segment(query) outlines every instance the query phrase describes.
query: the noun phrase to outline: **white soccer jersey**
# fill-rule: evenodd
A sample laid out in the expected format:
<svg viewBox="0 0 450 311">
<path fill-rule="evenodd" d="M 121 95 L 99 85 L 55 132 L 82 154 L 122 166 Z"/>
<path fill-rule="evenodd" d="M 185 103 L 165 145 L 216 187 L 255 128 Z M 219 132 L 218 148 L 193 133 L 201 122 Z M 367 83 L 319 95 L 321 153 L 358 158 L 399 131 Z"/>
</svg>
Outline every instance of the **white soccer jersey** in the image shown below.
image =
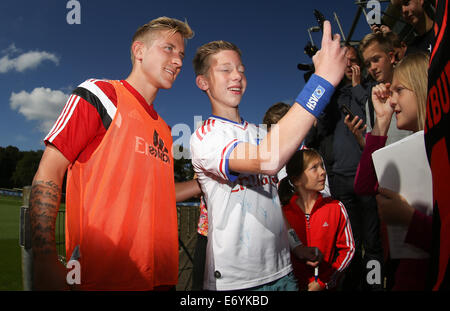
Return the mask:
<svg viewBox="0 0 450 311">
<path fill-rule="evenodd" d="M 243 289 L 258 286 L 279 279 L 292 271 L 286 228 L 277 193 L 277 178 L 261 174 L 233 174 L 228 168 L 228 159 L 235 146 L 241 142 L 247 142 L 253 144 L 258 144 L 258 127 L 245 121 L 240 124 L 229 120 L 213 116 L 204 122 L 191 137 L 190 144 L 193 166 L 201 186 L 208 209 L 209 230 L 205 270 L 204 288 L 210 290 L 226 290 Z"/>
</svg>

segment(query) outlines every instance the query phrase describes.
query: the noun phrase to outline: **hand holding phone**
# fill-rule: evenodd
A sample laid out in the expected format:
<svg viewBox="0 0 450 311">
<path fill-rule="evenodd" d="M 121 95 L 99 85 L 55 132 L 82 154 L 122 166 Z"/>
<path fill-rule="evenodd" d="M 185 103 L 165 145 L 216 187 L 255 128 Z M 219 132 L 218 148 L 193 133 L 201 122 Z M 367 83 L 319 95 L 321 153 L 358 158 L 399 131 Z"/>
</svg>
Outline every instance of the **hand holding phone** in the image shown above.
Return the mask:
<svg viewBox="0 0 450 311">
<path fill-rule="evenodd" d="M 341 110 L 345 116 L 349 115 L 348 121 L 351 122 L 355 119 L 355 116 L 347 105 L 343 104 L 342 103 Z M 356 128 L 360 130 L 366 125 L 362 124 L 362 120 L 360 120 L 361 122 L 361 124 L 357 127 Z M 361 118 L 357 118 L 359 119 Z"/>
<path fill-rule="evenodd" d="M 349 115 L 350 117 L 349 116 L 349 121 L 352 121 L 353 120 L 355 116 L 352 112 L 349 107 L 348 107 L 344 104 L 342 104 L 341 109 L 342 113 L 345 115 Z"/>
</svg>

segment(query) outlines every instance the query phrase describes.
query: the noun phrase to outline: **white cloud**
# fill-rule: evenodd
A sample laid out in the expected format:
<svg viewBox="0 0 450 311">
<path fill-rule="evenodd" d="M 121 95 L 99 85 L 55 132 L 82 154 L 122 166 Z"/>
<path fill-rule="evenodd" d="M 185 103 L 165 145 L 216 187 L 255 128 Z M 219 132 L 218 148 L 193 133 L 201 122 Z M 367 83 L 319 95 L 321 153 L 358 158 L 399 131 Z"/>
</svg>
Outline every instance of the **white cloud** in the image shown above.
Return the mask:
<svg viewBox="0 0 450 311">
<path fill-rule="evenodd" d="M 2 54 L 7 54 L 0 59 L 0 73 L 5 73 L 14 70 L 18 72 L 22 72 L 28 69 L 33 69 L 40 65 L 43 62 L 47 60 L 59 65 L 59 58 L 55 54 L 44 51 L 31 51 L 23 53 L 15 57 L 14 54 L 17 54 L 21 52 L 21 50 L 17 48 L 13 42 L 7 49 L 2 50 Z"/>
<path fill-rule="evenodd" d="M 23 91 L 18 93 L 12 92 L 10 99 L 10 105 L 11 109 L 16 110 L 27 118 L 27 120 L 37 120 L 39 123 L 39 130 L 46 134 L 50 130 L 63 108 L 70 95 L 58 90 L 52 90 L 49 88 L 40 87 L 35 89 L 30 93 Z"/>
<path fill-rule="evenodd" d="M 11 43 L 9 47 L 1 51 L 2 54 L 10 54 L 19 53 L 22 51 L 15 46 L 15 43 Z"/>
</svg>

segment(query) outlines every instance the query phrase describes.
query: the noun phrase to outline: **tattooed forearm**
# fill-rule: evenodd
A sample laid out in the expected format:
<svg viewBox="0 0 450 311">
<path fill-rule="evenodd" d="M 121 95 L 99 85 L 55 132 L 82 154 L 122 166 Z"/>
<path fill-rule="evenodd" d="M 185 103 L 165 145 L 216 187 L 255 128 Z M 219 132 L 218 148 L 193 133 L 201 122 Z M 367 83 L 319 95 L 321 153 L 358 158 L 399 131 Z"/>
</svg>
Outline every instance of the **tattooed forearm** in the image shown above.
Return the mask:
<svg viewBox="0 0 450 311">
<path fill-rule="evenodd" d="M 60 201 L 61 189 L 57 184 L 52 181 L 48 181 L 38 180 L 33 183 L 30 196 L 30 209 L 31 221 L 33 254 L 36 256 L 56 253 L 55 236 L 55 224 Z"/>
</svg>

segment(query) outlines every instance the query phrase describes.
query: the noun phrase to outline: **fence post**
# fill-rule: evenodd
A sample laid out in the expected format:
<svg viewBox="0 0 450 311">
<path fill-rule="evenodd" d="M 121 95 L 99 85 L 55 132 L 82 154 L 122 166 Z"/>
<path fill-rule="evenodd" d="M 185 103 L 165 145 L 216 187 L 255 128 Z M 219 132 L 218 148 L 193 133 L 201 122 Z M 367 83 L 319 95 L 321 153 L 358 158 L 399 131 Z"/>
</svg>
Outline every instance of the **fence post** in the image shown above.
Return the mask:
<svg viewBox="0 0 450 311">
<path fill-rule="evenodd" d="M 22 280 L 23 288 L 26 292 L 32 290 L 32 284 L 33 270 L 32 259 L 33 261 L 31 242 L 31 229 L 30 216 L 29 199 L 31 190 L 31 186 L 25 186 L 22 191 L 23 197 L 23 204 L 20 210 L 20 226 L 19 243 L 21 248 L 22 270 Z"/>
</svg>

